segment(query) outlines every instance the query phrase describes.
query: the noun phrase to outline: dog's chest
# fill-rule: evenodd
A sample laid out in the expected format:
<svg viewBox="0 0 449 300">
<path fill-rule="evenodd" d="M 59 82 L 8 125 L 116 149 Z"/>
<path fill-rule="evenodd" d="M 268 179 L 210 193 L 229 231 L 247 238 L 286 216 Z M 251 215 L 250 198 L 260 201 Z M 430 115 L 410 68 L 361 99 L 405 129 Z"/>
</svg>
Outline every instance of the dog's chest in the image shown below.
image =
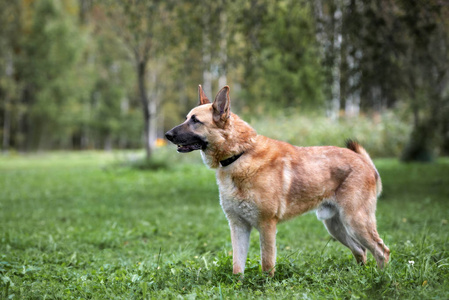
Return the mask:
<svg viewBox="0 0 449 300">
<path fill-rule="evenodd" d="M 220 203 L 227 217 L 230 221 L 243 219 L 255 227 L 257 227 L 260 214 L 260 211 L 253 196 L 248 189 L 243 188 L 234 182 L 236 181 L 230 176 L 217 176 L 217 181 L 220 193 Z"/>
</svg>

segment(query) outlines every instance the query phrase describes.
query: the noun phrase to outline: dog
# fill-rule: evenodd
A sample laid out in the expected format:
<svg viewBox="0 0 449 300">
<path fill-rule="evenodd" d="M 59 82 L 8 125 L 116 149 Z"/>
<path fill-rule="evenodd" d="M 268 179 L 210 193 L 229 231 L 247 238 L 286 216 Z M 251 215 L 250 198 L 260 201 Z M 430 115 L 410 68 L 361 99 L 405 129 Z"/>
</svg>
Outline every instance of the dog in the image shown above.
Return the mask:
<svg viewBox="0 0 449 300">
<path fill-rule="evenodd" d="M 244 273 L 251 230 L 255 227 L 260 233 L 260 241 L 262 270 L 273 277 L 275 271 L 276 251 L 276 227 L 278 223 L 312 210 L 316 211 L 317 218 L 323 222 L 330 235 L 351 250 L 358 264 L 365 265 L 367 249 L 372 253 L 379 267 L 383 268 L 389 260 L 390 251 L 377 232 L 375 214 L 377 198 L 382 189 L 381 179 L 367 151 L 357 142 L 349 140 L 345 148 L 331 146 L 299 147 L 260 135 L 249 125 L 230 110 L 229 86 L 225 86 L 217 94 L 212 104 L 199 85 L 199 104 L 189 112 L 185 121 L 167 132 L 165 136 L 171 142 L 177 145 L 177 152 L 184 153 L 200 150 L 204 163 L 210 168 L 216 169 L 216 177 L 219 189 L 220 203 L 229 223 L 231 234 L 233 257 L 233 274 Z"/>
</svg>

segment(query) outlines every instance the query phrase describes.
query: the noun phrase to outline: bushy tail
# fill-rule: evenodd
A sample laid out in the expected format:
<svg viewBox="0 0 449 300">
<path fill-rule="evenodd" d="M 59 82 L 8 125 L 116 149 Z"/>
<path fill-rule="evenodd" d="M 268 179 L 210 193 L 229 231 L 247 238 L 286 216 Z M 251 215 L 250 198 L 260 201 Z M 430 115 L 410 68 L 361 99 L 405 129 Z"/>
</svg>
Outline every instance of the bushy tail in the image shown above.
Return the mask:
<svg viewBox="0 0 449 300">
<path fill-rule="evenodd" d="M 346 140 L 346 147 L 351 150 L 361 155 L 364 160 L 373 167 L 374 171 L 375 171 L 376 185 L 377 196 L 381 195 L 382 189 L 382 184 L 380 176 L 375 166 L 368 153 L 360 144 L 355 141 L 351 140 Z"/>
</svg>

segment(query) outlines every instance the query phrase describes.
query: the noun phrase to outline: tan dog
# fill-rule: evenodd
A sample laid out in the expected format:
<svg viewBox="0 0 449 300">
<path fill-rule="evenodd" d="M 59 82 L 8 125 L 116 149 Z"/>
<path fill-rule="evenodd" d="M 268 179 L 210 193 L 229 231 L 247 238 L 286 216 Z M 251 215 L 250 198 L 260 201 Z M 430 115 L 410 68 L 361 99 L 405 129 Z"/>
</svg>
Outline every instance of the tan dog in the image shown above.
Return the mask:
<svg viewBox="0 0 449 300">
<path fill-rule="evenodd" d="M 190 111 L 185 122 L 170 130 L 166 134 L 167 139 L 178 145 L 178 152 L 188 152 L 200 149 L 205 164 L 216 169 L 216 175 L 219 188 L 220 202 L 229 222 L 233 252 L 233 273 L 243 273 L 247 256 L 251 229 L 255 227 L 260 233 L 260 242 L 262 261 L 262 269 L 273 275 L 276 257 L 276 248 L 275 243 L 277 223 L 315 209 L 318 219 L 322 220 L 331 235 L 351 250 L 359 264 L 366 264 L 366 248 L 373 254 L 379 267 L 383 267 L 388 261 L 390 251 L 379 236 L 376 227 L 375 213 L 377 197 L 381 191 L 381 181 L 378 173 L 367 152 L 358 143 L 351 141 L 346 142 L 349 149 L 330 146 L 316 147 L 298 147 L 260 135 L 244 121 L 230 111 L 229 87 L 226 86 L 219 91 L 213 103 L 208 100 L 199 85 L 199 105 Z"/>
</svg>

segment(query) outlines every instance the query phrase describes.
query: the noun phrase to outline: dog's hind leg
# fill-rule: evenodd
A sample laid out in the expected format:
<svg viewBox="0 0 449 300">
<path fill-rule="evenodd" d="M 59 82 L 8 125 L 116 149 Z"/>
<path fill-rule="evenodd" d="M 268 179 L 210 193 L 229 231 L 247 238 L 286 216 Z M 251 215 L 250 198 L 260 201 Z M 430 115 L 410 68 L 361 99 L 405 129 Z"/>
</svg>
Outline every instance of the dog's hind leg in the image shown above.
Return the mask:
<svg viewBox="0 0 449 300">
<path fill-rule="evenodd" d="M 340 218 L 341 223 L 345 228 L 350 237 L 358 244 L 370 251 L 373 255 L 379 267 L 383 268 L 389 259 L 390 251 L 379 236 L 376 227 L 376 220 L 375 215 L 377 198 L 376 183 L 374 177 L 370 177 L 362 178 L 355 173 L 352 177 L 349 175 L 336 192 L 336 204 L 339 208 Z M 364 183 L 363 188 L 359 187 Z"/>
<path fill-rule="evenodd" d="M 359 213 L 356 217 L 348 218 L 345 221 L 346 230 L 351 234 L 358 243 L 362 245 L 370 251 L 373 255 L 377 263 L 378 267 L 383 268 L 389 260 L 390 252 L 389 248 L 385 245 L 383 241 L 380 237 L 377 231 L 376 226 L 376 222 L 374 214 L 363 213 Z"/>
<path fill-rule="evenodd" d="M 236 274 L 240 273 L 244 273 L 248 250 L 249 246 L 249 242 L 251 230 L 251 225 L 244 221 L 239 219 L 235 220 L 229 220 L 229 223 L 231 231 L 231 237 L 233 253 L 233 273 Z"/>
<path fill-rule="evenodd" d="M 354 256 L 358 264 L 363 265 L 366 263 L 366 248 L 359 244 L 355 239 L 350 236 L 342 222 L 338 211 L 336 211 L 334 215 L 330 218 L 323 220 L 323 222 L 329 233 L 333 237 L 339 241 L 344 245 L 350 249 Z M 338 209 L 334 207 L 335 210 Z"/>
</svg>

